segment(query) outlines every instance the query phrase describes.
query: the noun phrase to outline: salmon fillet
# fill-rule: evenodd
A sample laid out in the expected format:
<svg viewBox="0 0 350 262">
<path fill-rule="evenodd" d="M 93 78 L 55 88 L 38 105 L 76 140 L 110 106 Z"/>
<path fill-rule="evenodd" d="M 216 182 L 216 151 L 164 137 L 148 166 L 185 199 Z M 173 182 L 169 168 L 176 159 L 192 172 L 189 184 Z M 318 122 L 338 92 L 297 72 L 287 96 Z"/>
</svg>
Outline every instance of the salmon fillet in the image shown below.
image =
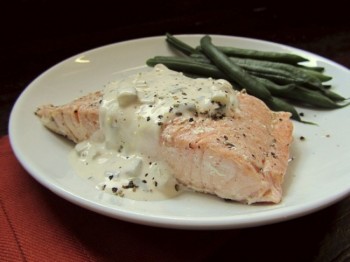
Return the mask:
<svg viewBox="0 0 350 262">
<path fill-rule="evenodd" d="M 190 121 L 183 117 L 178 117 L 162 125 L 160 154 L 174 171 L 174 175 L 179 182 L 193 190 L 216 195 L 222 198 L 248 203 L 265 202 L 279 203 L 282 198 L 282 187 L 283 179 L 287 169 L 289 156 L 289 147 L 292 141 L 293 126 L 288 112 L 273 112 L 259 99 L 242 92 L 237 94 L 239 108 L 233 117 L 224 117 L 220 119 L 207 118 L 199 116 Z M 66 137 L 76 143 L 87 139 L 100 128 L 99 123 L 99 107 L 103 92 L 96 92 L 80 98 L 68 104 L 61 106 L 45 105 L 38 108 L 36 114 L 47 128 Z"/>
<path fill-rule="evenodd" d="M 89 138 L 95 131 L 99 129 L 99 105 L 102 100 L 102 92 L 98 91 L 79 98 L 68 104 L 61 106 L 45 105 L 38 108 L 35 113 L 40 118 L 42 122 L 47 128 L 56 133 L 64 136 L 76 143 L 80 142 Z"/>
<path fill-rule="evenodd" d="M 271 112 L 264 103 L 256 98 L 240 92 L 237 96 L 240 107 L 238 112 L 234 117 L 215 120 L 198 118 L 193 122 L 185 124 L 180 118 L 165 126 L 162 135 L 166 160 L 175 171 L 176 177 L 180 182 L 195 190 L 216 195 L 223 198 L 250 203 L 259 202 L 270 202 L 277 203 L 281 201 L 282 195 L 282 182 L 287 169 L 289 154 L 289 147 L 292 141 L 293 126 L 290 120 L 290 114 L 285 112 Z"/>
</svg>

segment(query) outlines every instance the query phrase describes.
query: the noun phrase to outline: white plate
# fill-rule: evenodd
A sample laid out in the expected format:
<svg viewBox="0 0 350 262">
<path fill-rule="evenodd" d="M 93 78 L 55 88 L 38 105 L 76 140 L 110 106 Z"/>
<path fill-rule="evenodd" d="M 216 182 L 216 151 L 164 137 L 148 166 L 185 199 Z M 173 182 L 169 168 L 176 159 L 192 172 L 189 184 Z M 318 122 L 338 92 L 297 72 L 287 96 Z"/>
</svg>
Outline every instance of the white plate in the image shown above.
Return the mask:
<svg viewBox="0 0 350 262">
<path fill-rule="evenodd" d="M 74 174 L 68 162 L 67 156 L 73 145 L 44 128 L 33 113 L 37 106 L 48 103 L 61 104 L 94 90 L 102 89 L 107 82 L 127 73 L 128 69 L 132 71 L 144 67 L 146 59 L 156 55 L 168 55 L 172 53 L 165 42 L 164 37 L 150 37 L 109 45 L 79 54 L 60 63 L 42 74 L 29 85 L 18 99 L 11 114 L 9 128 L 10 140 L 15 153 L 20 162 L 35 179 L 58 195 L 76 204 L 99 213 L 122 220 L 153 226 L 188 229 L 217 229 L 255 226 L 287 220 L 310 213 L 327 206 L 347 196 L 350 191 L 350 142 L 349 135 L 350 119 L 350 107 L 332 111 L 301 110 L 305 115 L 305 120 L 317 122 L 318 126 L 295 123 L 294 142 L 292 148 L 292 154 L 295 160 L 291 162 L 284 184 L 284 197 L 282 203 L 275 205 L 245 205 L 237 203 L 226 202 L 218 198 L 202 194 L 186 194 L 170 200 L 149 202 L 135 201 L 117 197 L 94 189 L 93 185 Z M 334 77 L 332 81 L 335 90 L 346 97 L 350 97 L 350 75 L 347 69 L 325 58 L 294 48 L 269 42 L 237 37 L 221 36 L 212 36 L 215 45 L 234 45 L 240 47 L 267 50 L 291 51 L 309 58 L 311 64 L 326 67 L 326 73 Z M 181 35 L 181 39 L 192 45 L 197 45 L 200 35 Z M 305 141 L 300 140 L 301 135 L 305 137 Z"/>
</svg>

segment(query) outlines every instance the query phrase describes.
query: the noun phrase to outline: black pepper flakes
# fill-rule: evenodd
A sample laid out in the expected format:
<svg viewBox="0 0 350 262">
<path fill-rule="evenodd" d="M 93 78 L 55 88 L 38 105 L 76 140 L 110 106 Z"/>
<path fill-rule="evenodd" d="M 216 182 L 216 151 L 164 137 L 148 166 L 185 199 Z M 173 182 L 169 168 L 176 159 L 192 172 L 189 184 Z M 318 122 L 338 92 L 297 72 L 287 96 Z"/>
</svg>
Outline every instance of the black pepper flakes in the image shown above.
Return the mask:
<svg viewBox="0 0 350 262">
<path fill-rule="evenodd" d="M 300 136 L 299 140 L 300 138 L 300 141 L 305 141 L 307 139 L 303 136 Z"/>
<path fill-rule="evenodd" d="M 229 142 L 225 142 L 225 146 L 230 149 L 235 147 L 235 145 Z"/>
<path fill-rule="evenodd" d="M 128 184 L 129 185 L 123 185 L 122 187 L 125 189 L 134 188 L 138 188 L 138 186 L 134 184 L 132 180 L 130 180 Z"/>
<path fill-rule="evenodd" d="M 112 192 L 115 193 L 119 190 L 118 189 L 117 187 L 112 187 Z"/>
</svg>

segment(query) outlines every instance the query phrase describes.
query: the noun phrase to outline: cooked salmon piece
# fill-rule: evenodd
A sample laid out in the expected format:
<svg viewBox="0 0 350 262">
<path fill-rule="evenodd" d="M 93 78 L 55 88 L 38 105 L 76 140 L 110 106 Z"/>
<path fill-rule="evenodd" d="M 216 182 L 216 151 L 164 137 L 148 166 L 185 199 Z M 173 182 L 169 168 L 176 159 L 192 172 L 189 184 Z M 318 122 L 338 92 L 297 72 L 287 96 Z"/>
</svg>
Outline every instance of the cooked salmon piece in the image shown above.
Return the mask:
<svg viewBox="0 0 350 262">
<path fill-rule="evenodd" d="M 264 103 L 256 98 L 240 92 L 237 96 L 239 103 L 239 109 L 234 117 L 226 117 L 222 119 L 214 120 L 207 118 L 197 118 L 191 122 L 181 119 L 176 119 L 165 126 L 162 133 L 164 156 L 169 164 L 174 169 L 177 180 L 188 187 L 198 191 L 217 195 L 222 198 L 250 203 L 261 202 L 267 202 L 280 203 L 282 196 L 282 182 L 287 169 L 289 154 L 289 147 L 292 141 L 293 126 L 290 120 L 290 113 L 270 111 Z"/>
<path fill-rule="evenodd" d="M 193 190 L 216 195 L 222 198 L 248 203 L 265 202 L 279 203 L 282 198 L 282 187 L 283 179 L 287 169 L 289 156 L 289 148 L 292 141 L 293 126 L 290 117 L 290 113 L 284 112 L 273 112 L 259 99 L 242 92 L 237 94 L 238 108 L 233 117 L 225 117 L 216 119 L 199 116 L 190 119 L 181 116 L 163 124 L 161 133 L 159 154 L 171 167 L 174 171 L 174 175 L 179 182 Z M 78 99 L 66 105 L 60 106 L 47 105 L 39 107 L 36 112 L 45 126 L 54 132 L 64 136 L 76 143 L 87 139 L 100 128 L 99 123 L 99 108 L 102 97 L 102 92 L 96 92 Z"/>
<path fill-rule="evenodd" d="M 62 106 L 45 105 L 38 108 L 35 113 L 40 118 L 42 122 L 47 128 L 56 133 L 64 136 L 76 143 L 80 142 L 89 138 L 95 131 L 99 129 L 99 105 L 102 100 L 102 92 L 98 91 L 76 99 L 72 102 Z"/>
</svg>

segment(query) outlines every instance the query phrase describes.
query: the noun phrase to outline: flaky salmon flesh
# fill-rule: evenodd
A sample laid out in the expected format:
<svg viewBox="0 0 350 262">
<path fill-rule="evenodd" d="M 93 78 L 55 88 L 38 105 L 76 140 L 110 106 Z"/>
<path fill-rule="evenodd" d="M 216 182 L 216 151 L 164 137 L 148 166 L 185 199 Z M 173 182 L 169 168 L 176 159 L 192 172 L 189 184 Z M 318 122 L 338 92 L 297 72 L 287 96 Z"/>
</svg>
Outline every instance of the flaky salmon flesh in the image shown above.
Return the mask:
<svg viewBox="0 0 350 262">
<path fill-rule="evenodd" d="M 234 116 L 217 119 L 207 118 L 199 116 L 194 118 L 192 122 L 186 121 L 179 117 L 163 124 L 161 133 L 160 144 L 161 154 L 174 171 L 174 175 L 180 183 L 193 190 L 216 195 L 222 198 L 243 202 L 249 204 L 259 202 L 279 203 L 282 198 L 282 183 L 288 167 L 289 153 L 292 137 L 293 125 L 290 119 L 290 113 L 284 112 L 273 112 L 260 100 L 241 91 L 237 96 L 239 107 Z M 45 105 L 38 108 L 35 113 L 46 127 L 56 133 L 64 136 L 76 143 L 87 139 L 100 128 L 99 119 L 99 109 L 103 96 L 102 92 L 95 92 L 62 106 Z"/>
</svg>

